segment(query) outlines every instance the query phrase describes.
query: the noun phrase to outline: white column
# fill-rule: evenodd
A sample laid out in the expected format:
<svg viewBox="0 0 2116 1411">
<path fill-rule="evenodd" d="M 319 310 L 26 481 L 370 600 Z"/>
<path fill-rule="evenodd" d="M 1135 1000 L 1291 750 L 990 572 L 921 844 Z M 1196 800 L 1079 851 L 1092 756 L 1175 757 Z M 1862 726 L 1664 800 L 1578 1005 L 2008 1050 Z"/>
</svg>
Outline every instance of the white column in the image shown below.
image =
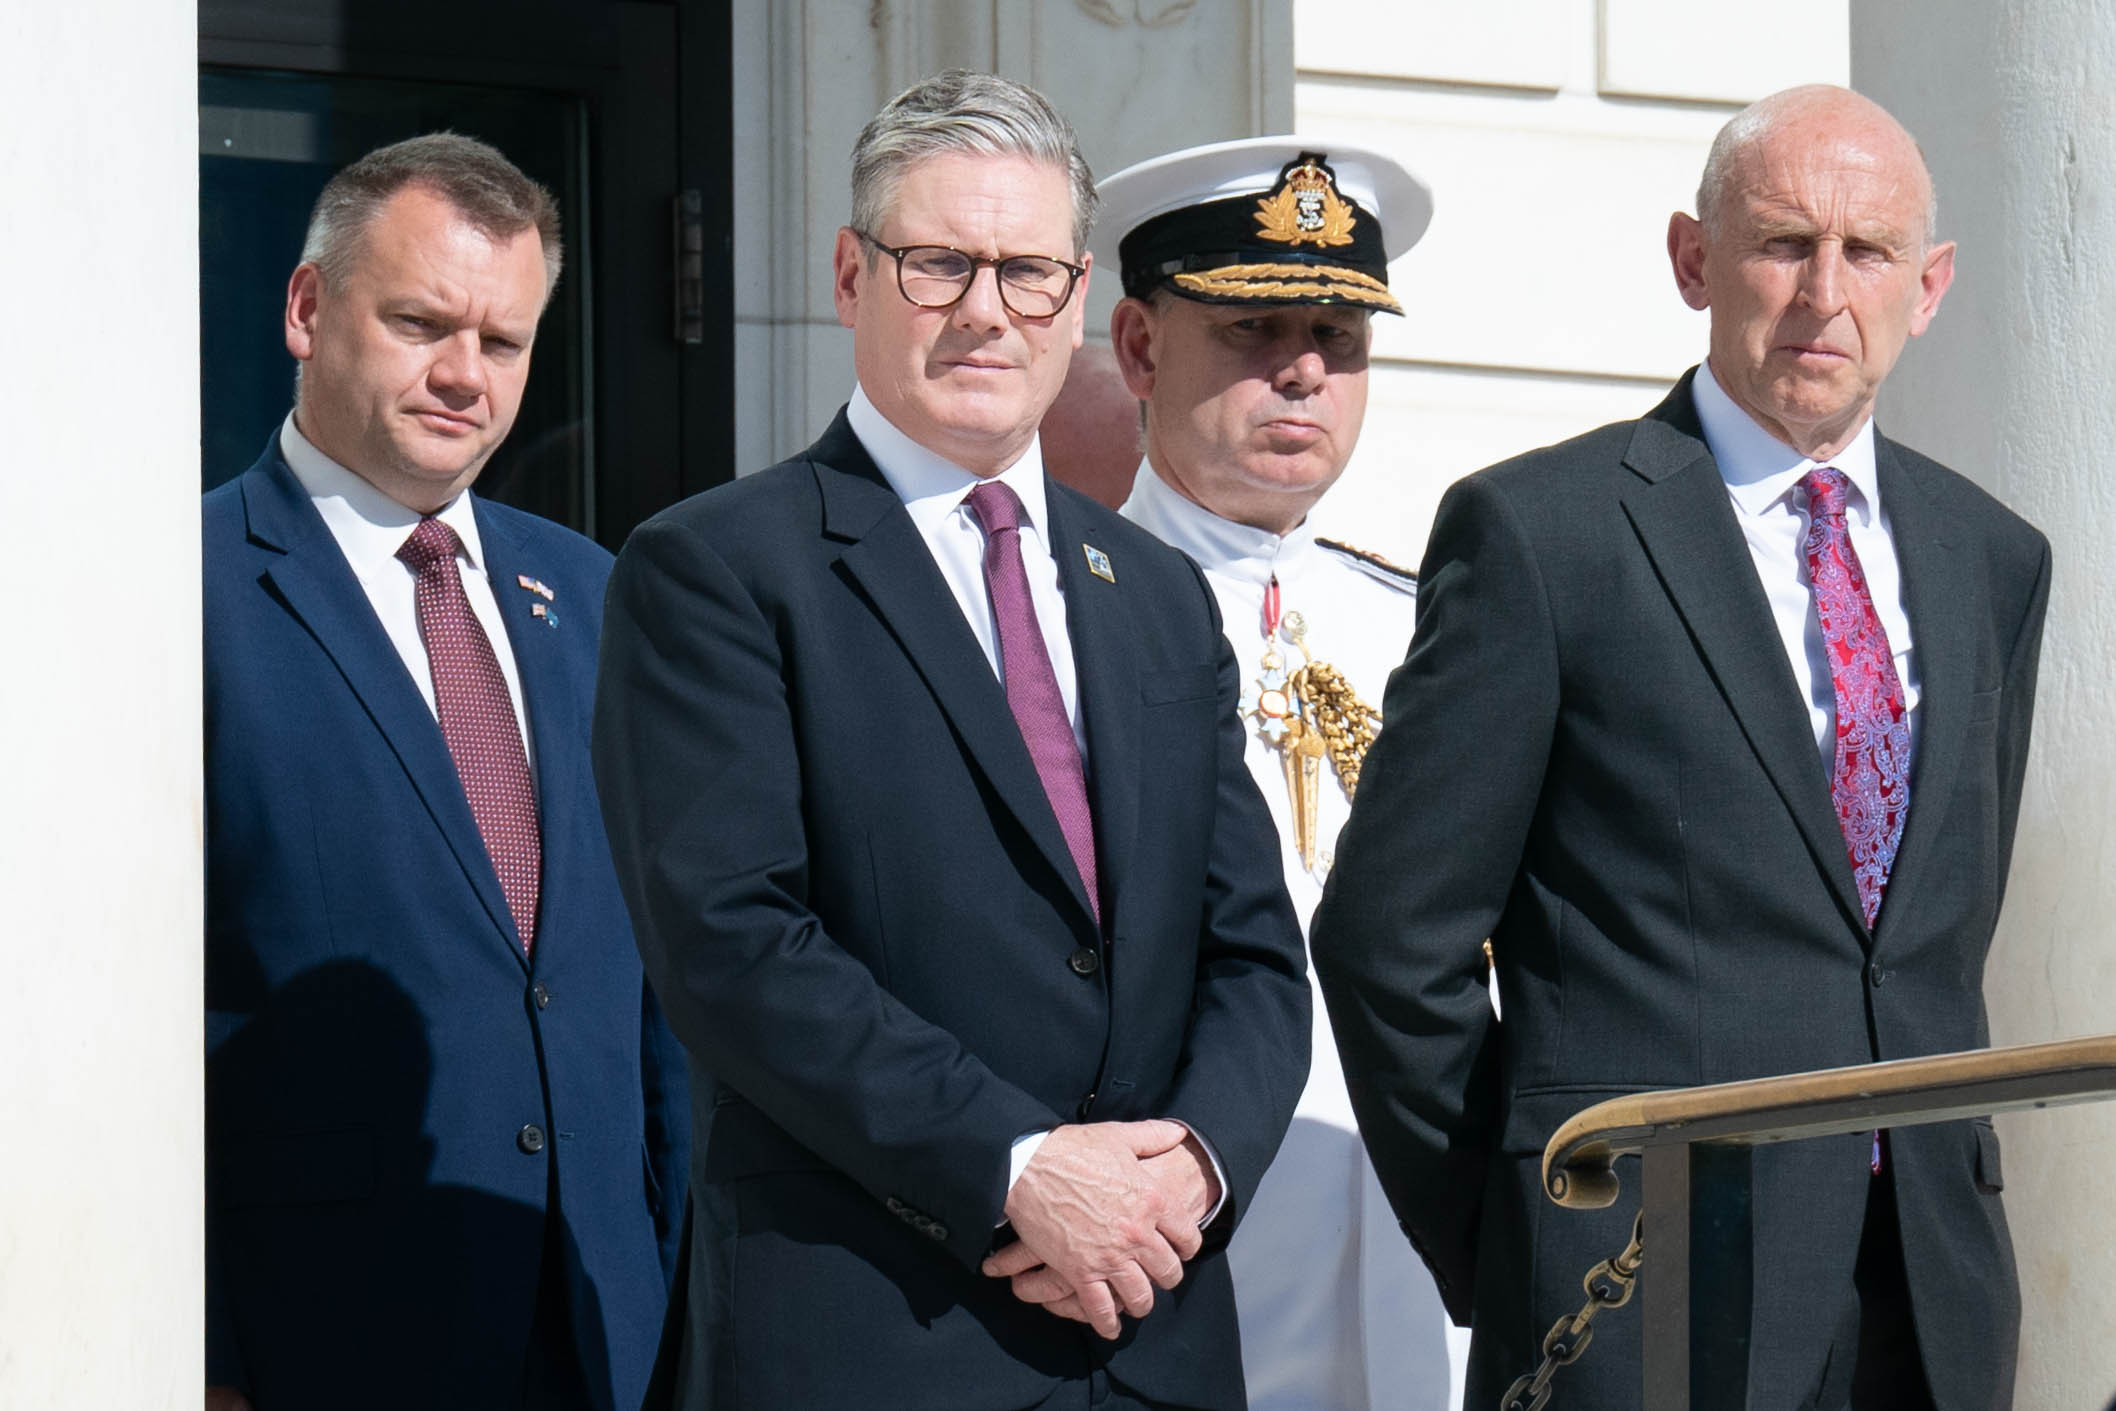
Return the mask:
<svg viewBox="0 0 2116 1411">
<path fill-rule="evenodd" d="M 201 809 L 199 636 L 196 21 L 193 3 L 0 5 L 0 311 L 0 408 L 0 596 L 6 619 L 0 654 L 0 1165 L 0 1406 L 31 1408 L 195 1408 L 202 1393 Z"/>
<path fill-rule="evenodd" d="M 1883 395 L 1881 422 L 1895 435 L 1958 467 L 2041 527 L 2054 544 L 2055 579 L 2043 652 L 2034 744 L 2006 905 L 1985 982 L 1995 1044 L 2116 1031 L 2116 720 L 2111 693 L 2116 671 L 2116 239 L 2116 113 L 2106 86 L 2116 67 L 2116 5 L 2104 0 L 2051 4 L 2022 0 L 1853 0 L 1853 83 L 1896 113 L 1922 142 L 1939 183 L 1942 234 L 1961 241 L 1957 282 L 1931 333 L 1910 351 Z M 2116 1147 L 2116 1103 L 2002 1118 L 2008 1210 L 2017 1246 L 2025 1311 L 2017 1405 L 2023 1409 L 2103 1407 L 2116 1383 L 2116 1206 L 2107 1199 L 2107 1164 Z"/>
</svg>

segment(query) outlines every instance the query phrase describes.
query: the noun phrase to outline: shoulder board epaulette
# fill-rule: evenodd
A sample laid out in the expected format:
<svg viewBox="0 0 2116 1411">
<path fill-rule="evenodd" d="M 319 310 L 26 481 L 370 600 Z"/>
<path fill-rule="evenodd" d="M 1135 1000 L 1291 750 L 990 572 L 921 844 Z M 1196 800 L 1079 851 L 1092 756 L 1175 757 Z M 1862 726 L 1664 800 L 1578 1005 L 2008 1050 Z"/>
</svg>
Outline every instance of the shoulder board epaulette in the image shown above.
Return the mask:
<svg viewBox="0 0 2116 1411">
<path fill-rule="evenodd" d="M 1397 564 L 1383 556 L 1340 541 L 1319 537 L 1314 541 L 1320 546 L 1349 559 L 1372 575 L 1406 591 L 1416 592 L 1417 576 L 1414 571 Z"/>
</svg>

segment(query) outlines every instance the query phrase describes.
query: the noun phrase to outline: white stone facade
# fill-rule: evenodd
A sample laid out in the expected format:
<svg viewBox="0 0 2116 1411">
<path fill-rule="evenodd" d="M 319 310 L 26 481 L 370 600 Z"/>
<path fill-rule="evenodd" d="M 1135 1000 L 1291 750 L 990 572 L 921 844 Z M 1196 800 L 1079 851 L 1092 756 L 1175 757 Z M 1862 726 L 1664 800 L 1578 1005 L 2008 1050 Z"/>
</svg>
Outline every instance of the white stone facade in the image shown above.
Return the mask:
<svg viewBox="0 0 2116 1411">
<path fill-rule="evenodd" d="M 1931 334 L 1913 344 L 1882 394 L 1881 420 L 1913 443 L 1972 477 L 2046 532 L 2055 560 L 2031 755 L 2004 912 L 1985 975 L 1993 1043 L 2024 1043 L 2116 1031 L 2116 941 L 2108 921 L 2116 906 L 2116 696 L 2116 577 L 2109 557 L 2116 530 L 2116 130 L 2107 82 L 2116 69 L 2116 4 L 1993 4 L 1986 0 L 1862 0 L 1853 8 L 1853 79 L 1901 117 L 1925 145 L 1939 191 L 1941 235 L 1960 241 L 1956 280 Z M 2106 1194 L 2106 1166 L 2116 1144 L 2116 1102 L 1999 1117 L 2023 1304 L 2018 1411 L 2102 1408 L 2116 1389 L 2116 1216 Z"/>
<path fill-rule="evenodd" d="M 10 608 L 0 691 L 0 910 L 0 1147 L 0 1406 L 48 1411 L 198 1407 L 203 1391 L 202 822 L 199 528 L 197 24 L 191 3 L 0 7 L 0 267 L 8 271 L 0 390 L 8 431 L 0 466 L 0 548 Z"/>
<path fill-rule="evenodd" d="M 1296 113 L 1300 132 L 1336 136 L 1394 154 L 1434 188 L 1435 216 L 1427 237 L 1390 270 L 1405 318 L 1378 317 L 1367 427 L 1346 478 L 1317 511 L 1326 531 L 1416 566 L 1437 499 L 1452 481 L 1488 463 L 1648 409 L 1704 350 L 1706 323 L 1677 297 L 1663 247 L 1668 214 L 1691 209 L 1703 157 L 1716 131 L 1739 105 L 1796 82 L 1846 82 L 1849 65 L 1848 0 L 1803 0 L 1773 8 L 1770 24 L 1741 28 L 1686 0 L 1499 0 L 1472 6 L 1429 3 L 1377 6 L 1354 0 L 1296 0 Z"/>
</svg>

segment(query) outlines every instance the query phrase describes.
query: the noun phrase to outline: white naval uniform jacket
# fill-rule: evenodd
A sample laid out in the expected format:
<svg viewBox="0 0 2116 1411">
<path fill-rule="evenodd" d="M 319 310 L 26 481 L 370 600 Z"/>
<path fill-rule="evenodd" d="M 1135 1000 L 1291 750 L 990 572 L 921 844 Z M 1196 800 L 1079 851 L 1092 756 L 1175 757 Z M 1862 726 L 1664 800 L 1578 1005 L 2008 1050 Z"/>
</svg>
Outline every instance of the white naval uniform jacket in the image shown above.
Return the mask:
<svg viewBox="0 0 2116 1411">
<path fill-rule="evenodd" d="M 1437 1411 L 1451 1404 L 1446 1319 L 1429 1276 L 1395 1223 L 1360 1145 L 1326 1011 L 1316 994 L 1311 1069 L 1288 1136 L 1230 1247 L 1251 1411 Z M 1410 577 L 1317 538 L 1311 520 L 1282 536 L 1222 519 L 1173 490 L 1145 463 L 1120 513 L 1197 561 L 1214 593 L 1247 691 L 1254 692 L 1268 646 L 1263 607 L 1267 585 L 1277 577 L 1282 615 L 1276 645 L 1288 676 L 1304 662 L 1287 622 L 1298 613 L 1311 658 L 1338 668 L 1362 700 L 1379 710 L 1388 676 L 1403 659 L 1414 625 L 1415 583 Z M 1322 893 L 1331 847 L 1351 808 L 1334 768 L 1326 761 L 1317 810 L 1318 866 L 1306 868 L 1295 845 L 1292 802 L 1278 748 L 1252 729 L 1245 756 L 1280 832 L 1282 871 L 1305 933 Z"/>
</svg>

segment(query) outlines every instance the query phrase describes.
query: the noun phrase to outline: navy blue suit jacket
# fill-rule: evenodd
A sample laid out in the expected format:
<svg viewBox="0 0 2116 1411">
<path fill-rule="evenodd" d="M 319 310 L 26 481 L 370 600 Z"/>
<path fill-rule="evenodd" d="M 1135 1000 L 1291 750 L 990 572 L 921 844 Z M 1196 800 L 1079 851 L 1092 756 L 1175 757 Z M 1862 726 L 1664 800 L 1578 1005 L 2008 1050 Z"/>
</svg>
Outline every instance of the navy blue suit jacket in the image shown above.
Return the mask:
<svg viewBox="0 0 2116 1411">
<path fill-rule="evenodd" d="M 683 1062 L 643 980 L 593 792 L 587 748 L 598 620 L 610 555 L 564 528 L 478 500 L 479 535 L 520 676 L 535 752 L 543 844 L 541 908 L 533 960 L 526 959 L 438 726 L 327 527 L 278 453 L 277 436 L 262 461 L 203 500 L 207 827 L 208 1381 L 243 1387 L 260 1411 L 402 1404 L 515 1409 L 540 1279 L 562 1282 L 583 1366 L 598 1408 L 635 1408 L 652 1362 L 681 1213 L 689 1116 Z M 534 616 L 519 573 L 549 586 L 558 627 Z M 544 1268 L 547 1199 L 556 1193 L 562 1268 Z"/>
<path fill-rule="evenodd" d="M 675 506 L 635 533 L 613 574 L 595 731 L 597 774 L 648 971 L 693 1059 L 698 1114 L 688 1292 L 674 1401 L 688 1411 L 808 1408 L 921 1411 L 1026 1406 L 1099 1367 L 1142 1393 L 1184 1407 L 1238 1408 L 1243 1398 L 1231 1285 L 1219 1247 L 1281 1141 L 1305 1077 L 1310 1014 L 1301 937 L 1283 886 L 1273 826 L 1244 762 L 1234 663 L 1202 576 L 1182 556 L 1093 502 L 1052 482 L 1047 511 L 1077 667 L 1104 900 L 1099 927 L 1000 684 L 912 520 L 841 416 L 806 455 Z M 1185 1120 L 1214 1146 L 1228 1173 L 1228 1207 L 1182 1284 L 1113 1344 L 1021 1301 L 977 1268 L 998 1233 L 1013 1140 L 1064 1122 L 1149 1118 Z M 1086 544 L 1104 552 L 1115 581 L 1091 573 Z"/>
</svg>

